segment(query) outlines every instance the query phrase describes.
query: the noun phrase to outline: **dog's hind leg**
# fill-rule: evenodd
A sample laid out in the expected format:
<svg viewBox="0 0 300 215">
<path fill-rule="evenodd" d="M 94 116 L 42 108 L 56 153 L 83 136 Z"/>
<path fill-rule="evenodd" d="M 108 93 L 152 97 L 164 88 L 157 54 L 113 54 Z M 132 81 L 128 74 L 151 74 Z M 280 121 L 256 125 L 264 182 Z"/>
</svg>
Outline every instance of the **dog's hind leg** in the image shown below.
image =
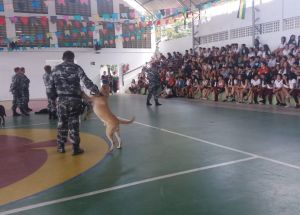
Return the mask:
<svg viewBox="0 0 300 215">
<path fill-rule="evenodd" d="M 113 129 L 110 127 L 106 127 L 106 135 L 108 139 L 109 140 L 111 145 L 110 146 L 109 152 L 113 151 L 114 147 L 113 134 Z"/>
<path fill-rule="evenodd" d="M 116 131 L 114 134 L 117 139 L 118 144 L 116 148 L 119 149 L 123 148 L 122 147 L 122 142 L 119 131 Z"/>
</svg>

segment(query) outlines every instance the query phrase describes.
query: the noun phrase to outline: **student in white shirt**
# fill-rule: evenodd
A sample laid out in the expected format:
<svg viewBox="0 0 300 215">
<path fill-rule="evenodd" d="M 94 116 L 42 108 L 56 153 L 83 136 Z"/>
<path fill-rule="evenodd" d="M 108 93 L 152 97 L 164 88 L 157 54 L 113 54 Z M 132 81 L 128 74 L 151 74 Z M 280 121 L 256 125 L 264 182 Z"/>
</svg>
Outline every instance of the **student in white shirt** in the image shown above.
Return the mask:
<svg viewBox="0 0 300 215">
<path fill-rule="evenodd" d="M 261 88 L 261 80 L 258 75 L 255 75 L 253 79 L 251 79 L 250 88 L 249 96 L 250 100 L 250 104 L 254 103 L 253 102 L 253 100 L 255 104 L 258 104 L 258 96 L 260 92 Z"/>
<path fill-rule="evenodd" d="M 290 73 L 290 74 L 284 76 L 284 84 L 283 91 L 284 95 L 287 100 L 289 104 L 291 104 L 290 99 L 292 96 L 294 99 L 296 104 L 296 108 L 300 107 L 299 106 L 298 92 L 299 92 L 296 88 L 297 81 L 296 78 L 297 78 L 295 74 L 294 73 Z"/>
<path fill-rule="evenodd" d="M 285 101 L 284 93 L 283 92 L 284 83 L 283 82 L 283 78 L 281 74 L 278 74 L 273 86 L 274 87 L 273 92 L 276 97 L 277 101 L 277 105 L 282 106 L 286 106 Z"/>
</svg>

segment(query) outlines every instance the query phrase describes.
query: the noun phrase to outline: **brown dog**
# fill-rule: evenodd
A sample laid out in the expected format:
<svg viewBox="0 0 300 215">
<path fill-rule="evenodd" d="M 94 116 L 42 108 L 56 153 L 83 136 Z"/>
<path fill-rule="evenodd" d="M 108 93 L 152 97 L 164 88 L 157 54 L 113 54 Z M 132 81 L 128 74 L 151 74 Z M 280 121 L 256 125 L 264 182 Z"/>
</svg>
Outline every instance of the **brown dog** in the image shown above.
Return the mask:
<svg viewBox="0 0 300 215">
<path fill-rule="evenodd" d="M 122 146 L 122 142 L 119 131 L 119 125 L 122 124 L 128 124 L 133 123 L 134 119 L 134 117 L 130 120 L 123 120 L 116 117 L 111 111 L 108 105 L 108 103 L 107 99 L 109 96 L 109 86 L 105 85 L 103 85 L 101 89 L 101 94 L 104 96 L 88 96 L 84 93 L 83 92 L 83 97 L 88 100 L 92 101 L 93 109 L 94 112 L 97 116 L 103 122 L 106 127 L 106 135 L 110 142 L 111 143 L 110 150 L 111 152 L 114 148 L 114 136 L 116 137 L 118 144 L 116 148 L 120 149 Z"/>
</svg>

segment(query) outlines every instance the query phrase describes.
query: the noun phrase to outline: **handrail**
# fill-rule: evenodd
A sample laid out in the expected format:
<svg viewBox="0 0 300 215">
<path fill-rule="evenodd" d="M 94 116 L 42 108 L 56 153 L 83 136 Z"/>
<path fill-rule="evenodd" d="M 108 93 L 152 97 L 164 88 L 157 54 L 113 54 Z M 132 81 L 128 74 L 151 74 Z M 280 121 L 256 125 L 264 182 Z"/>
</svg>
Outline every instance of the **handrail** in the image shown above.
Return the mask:
<svg viewBox="0 0 300 215">
<path fill-rule="evenodd" d="M 129 74 L 139 69 L 143 68 L 145 64 L 144 64 L 140 66 L 125 73 L 122 73 L 122 86 L 124 86 L 124 76 Z"/>
<path fill-rule="evenodd" d="M 123 74 L 123 76 L 135 71 L 143 67 L 145 64 L 142 65 L 136 68 L 126 72 L 126 73 Z"/>
</svg>

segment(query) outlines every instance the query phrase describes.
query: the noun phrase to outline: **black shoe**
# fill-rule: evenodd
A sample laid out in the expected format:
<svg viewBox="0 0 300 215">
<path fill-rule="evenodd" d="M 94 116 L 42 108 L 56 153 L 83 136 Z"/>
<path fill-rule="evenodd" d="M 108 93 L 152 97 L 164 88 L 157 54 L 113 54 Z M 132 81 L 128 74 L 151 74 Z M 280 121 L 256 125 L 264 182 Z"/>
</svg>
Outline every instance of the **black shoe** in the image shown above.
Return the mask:
<svg viewBox="0 0 300 215">
<path fill-rule="evenodd" d="M 160 106 L 163 105 L 158 102 L 156 102 L 155 104 L 156 106 Z"/>
<path fill-rule="evenodd" d="M 29 116 L 29 114 L 27 112 L 23 111 L 22 112 L 22 116 Z"/>
<path fill-rule="evenodd" d="M 147 106 L 151 106 L 152 104 L 149 102 L 146 103 Z"/>
<path fill-rule="evenodd" d="M 57 149 L 57 152 L 62 153 L 62 154 L 65 153 L 65 148 L 63 146 L 59 146 Z"/>
<path fill-rule="evenodd" d="M 73 151 L 72 155 L 74 156 L 79 155 L 84 153 L 84 150 L 80 148 L 75 148 L 77 149 L 73 149 Z"/>
<path fill-rule="evenodd" d="M 31 112 L 33 110 L 31 108 L 27 108 L 26 110 L 27 112 Z"/>
<path fill-rule="evenodd" d="M 17 117 L 22 115 L 16 112 L 14 112 L 13 115 L 13 117 Z"/>
</svg>

